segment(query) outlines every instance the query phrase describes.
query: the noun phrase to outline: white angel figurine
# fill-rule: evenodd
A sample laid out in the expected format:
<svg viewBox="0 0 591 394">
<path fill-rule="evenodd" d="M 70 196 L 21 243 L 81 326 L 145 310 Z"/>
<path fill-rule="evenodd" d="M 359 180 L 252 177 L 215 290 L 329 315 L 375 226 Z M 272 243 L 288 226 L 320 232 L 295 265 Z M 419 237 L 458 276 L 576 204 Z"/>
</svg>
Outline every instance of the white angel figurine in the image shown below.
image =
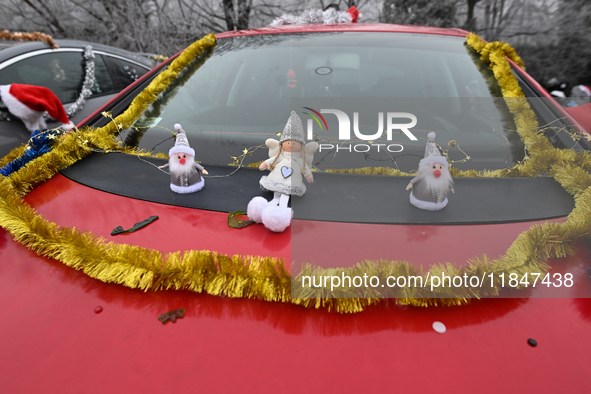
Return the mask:
<svg viewBox="0 0 591 394">
<path fill-rule="evenodd" d="M 272 139 L 267 139 L 265 143 L 269 150 L 269 158 L 259 166 L 260 171 L 270 170 L 269 175 L 263 176 L 260 181 L 260 185 L 263 190 L 274 192 L 274 197 L 270 202 L 262 197 L 255 197 L 248 203 L 247 214 L 250 219 L 256 222 L 261 223 L 274 232 L 283 232 L 290 224 L 293 213 L 288 204 L 291 195 L 302 196 L 306 191 L 306 186 L 303 182 L 303 175 L 308 183 L 313 183 L 313 176 L 310 168 L 313 160 L 313 156 L 319 145 L 315 142 L 306 143 L 301 119 L 293 110 L 279 141 Z"/>
</svg>

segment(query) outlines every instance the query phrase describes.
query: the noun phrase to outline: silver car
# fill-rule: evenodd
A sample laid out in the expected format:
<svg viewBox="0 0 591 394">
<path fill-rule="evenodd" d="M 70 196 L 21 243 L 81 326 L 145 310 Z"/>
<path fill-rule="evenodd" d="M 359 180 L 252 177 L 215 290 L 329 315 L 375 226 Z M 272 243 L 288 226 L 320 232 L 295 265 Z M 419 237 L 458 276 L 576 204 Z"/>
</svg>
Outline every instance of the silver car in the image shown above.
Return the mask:
<svg viewBox="0 0 591 394">
<path fill-rule="evenodd" d="M 83 41 L 65 40 L 54 40 L 59 47 L 55 49 L 45 42 L 25 42 L 9 40 L 0 40 L 0 86 L 15 83 L 47 87 L 59 98 L 66 110 L 79 98 L 86 75 L 90 71 L 89 60 L 94 63 L 94 81 L 90 89 L 91 95 L 83 106 L 78 106 L 77 111 L 70 116 L 70 120 L 75 124 L 79 123 L 111 99 L 118 93 L 154 67 L 158 62 L 146 56 L 112 47 Z M 28 140 L 30 133 L 21 121 L 11 115 L 4 105 L 0 104 L 0 156 L 6 155 L 10 150 Z M 94 59 L 86 59 L 85 50 L 89 45 Z M 49 128 L 54 124 L 48 123 Z"/>
</svg>

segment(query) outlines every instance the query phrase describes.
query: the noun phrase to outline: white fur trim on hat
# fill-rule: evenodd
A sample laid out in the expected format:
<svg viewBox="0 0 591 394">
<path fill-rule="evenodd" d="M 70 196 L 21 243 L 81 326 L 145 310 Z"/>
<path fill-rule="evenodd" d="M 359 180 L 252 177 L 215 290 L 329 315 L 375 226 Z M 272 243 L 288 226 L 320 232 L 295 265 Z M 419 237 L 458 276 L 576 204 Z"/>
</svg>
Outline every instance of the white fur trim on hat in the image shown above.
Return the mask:
<svg viewBox="0 0 591 394">
<path fill-rule="evenodd" d="M 33 110 L 17 99 L 9 92 L 11 85 L 0 85 L 0 97 L 10 112 L 15 116 L 22 120 L 26 127 L 29 131 L 42 130 L 47 128 L 42 111 Z"/>
<path fill-rule="evenodd" d="M 75 124 L 71 121 L 70 120 L 67 124 L 63 124 L 59 127 L 65 131 L 68 131 L 75 127 Z"/>
<path fill-rule="evenodd" d="M 171 156 L 176 153 L 185 153 L 195 157 L 195 153 L 194 149 L 184 145 L 174 145 L 169 151 L 169 156 Z"/>
<path fill-rule="evenodd" d="M 440 164 L 444 165 L 445 168 L 448 168 L 449 165 L 445 156 L 431 156 L 427 157 L 424 157 L 426 158 L 420 160 L 419 165 L 419 170 L 423 165 L 428 164 Z"/>
<path fill-rule="evenodd" d="M 195 184 L 188 186 L 184 187 L 182 186 L 178 186 L 171 183 L 170 186 L 171 190 L 177 193 L 182 194 L 187 194 L 199 191 L 204 188 L 204 178 L 202 178 L 201 181 Z"/>
<path fill-rule="evenodd" d="M 416 207 L 424 210 L 435 211 L 443 209 L 448 203 L 448 201 L 447 196 L 444 201 L 440 203 L 435 203 L 433 202 L 418 200 L 413 194 L 411 190 L 410 197 L 410 201 L 412 205 Z"/>
</svg>

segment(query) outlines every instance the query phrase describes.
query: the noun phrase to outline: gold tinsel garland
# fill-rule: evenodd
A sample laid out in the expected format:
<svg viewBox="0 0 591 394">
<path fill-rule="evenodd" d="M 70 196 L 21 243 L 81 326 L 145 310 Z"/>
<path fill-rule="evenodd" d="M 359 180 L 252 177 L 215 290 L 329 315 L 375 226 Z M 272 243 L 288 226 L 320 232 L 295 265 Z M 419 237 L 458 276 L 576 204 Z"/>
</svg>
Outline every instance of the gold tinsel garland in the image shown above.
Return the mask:
<svg viewBox="0 0 591 394">
<path fill-rule="evenodd" d="M 120 147 L 115 141 L 116 132 L 133 125 L 135 121 L 180 72 L 200 54 L 215 45 L 215 38 L 210 35 L 189 47 L 138 96 L 126 111 L 104 127 L 97 129 L 88 128 L 62 137 L 52 151 L 36 159 L 9 177 L 0 179 L 0 224 L 17 240 L 40 255 L 56 259 L 97 279 L 144 290 L 185 289 L 217 295 L 256 298 L 271 301 L 290 302 L 308 307 L 324 307 L 343 313 L 359 312 L 369 305 L 381 302 L 377 294 L 365 294 L 366 298 L 325 298 L 331 296 L 347 297 L 356 294 L 341 288 L 332 295 L 316 288 L 303 295 L 310 298 L 291 298 L 291 278 L 281 259 L 252 256 L 227 256 L 208 251 L 192 251 L 163 254 L 157 251 L 135 246 L 110 243 L 88 232 L 84 233 L 46 221 L 21 199 L 35 185 L 52 177 L 55 173 L 89 154 L 94 149 L 141 154 L 132 148 Z M 569 245 L 579 239 L 591 235 L 591 153 L 557 149 L 540 133 L 536 118 L 511 71 L 505 55 L 522 65 L 511 47 L 501 43 L 486 43 L 471 33 L 467 38 L 467 44 L 476 50 L 489 65 L 498 81 L 528 153 L 528 158 L 511 169 L 479 172 L 458 172 L 453 176 L 536 176 L 545 172 L 558 181 L 575 198 L 575 207 L 563 224 L 549 222 L 534 226 L 519 236 L 503 256 L 493 261 L 484 255 L 470 260 L 468 266 L 459 268 L 449 263 L 433 265 L 428 272 L 420 272 L 410 263 L 399 261 L 363 262 L 354 267 L 343 269 L 321 269 L 308 265 L 300 275 L 368 274 L 383 278 L 389 275 L 461 275 L 478 275 L 482 273 L 508 274 L 543 273 L 549 268 L 544 262 L 548 257 L 563 257 L 571 253 Z M 400 303 L 419 306 L 460 304 L 468 301 L 468 297 L 479 297 L 497 294 L 498 286 L 487 291 L 464 289 L 464 293 L 442 291 L 428 295 L 414 288 L 403 288 L 397 296 Z M 18 157 L 27 147 L 19 147 L 1 161 L 5 163 Z M 394 170 L 367 169 L 385 174 L 400 175 Z"/>
</svg>

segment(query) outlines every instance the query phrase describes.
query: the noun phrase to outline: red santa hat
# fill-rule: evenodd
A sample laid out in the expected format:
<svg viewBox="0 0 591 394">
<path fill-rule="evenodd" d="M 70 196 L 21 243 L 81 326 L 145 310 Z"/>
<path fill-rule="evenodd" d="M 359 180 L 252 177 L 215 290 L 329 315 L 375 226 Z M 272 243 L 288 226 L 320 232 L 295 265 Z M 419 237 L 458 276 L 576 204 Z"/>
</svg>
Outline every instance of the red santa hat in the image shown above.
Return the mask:
<svg viewBox="0 0 591 394">
<path fill-rule="evenodd" d="M 357 23 L 359 18 L 361 15 L 358 9 L 357 9 L 354 5 L 350 7 L 346 12 L 351 15 L 352 21 L 350 22 L 354 23 Z"/>
<path fill-rule="evenodd" d="M 66 130 L 70 129 L 75 126 L 69 119 L 63 106 L 55 94 L 49 89 L 45 87 L 13 83 L 9 85 L 0 85 L 0 99 L 4 102 L 10 113 L 22 120 L 29 131 L 39 130 L 47 128 L 43 115 L 46 110 L 50 116 L 63 124 L 61 127 Z"/>
</svg>

